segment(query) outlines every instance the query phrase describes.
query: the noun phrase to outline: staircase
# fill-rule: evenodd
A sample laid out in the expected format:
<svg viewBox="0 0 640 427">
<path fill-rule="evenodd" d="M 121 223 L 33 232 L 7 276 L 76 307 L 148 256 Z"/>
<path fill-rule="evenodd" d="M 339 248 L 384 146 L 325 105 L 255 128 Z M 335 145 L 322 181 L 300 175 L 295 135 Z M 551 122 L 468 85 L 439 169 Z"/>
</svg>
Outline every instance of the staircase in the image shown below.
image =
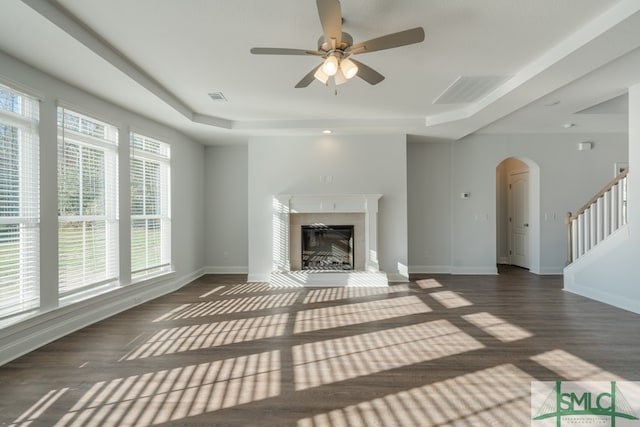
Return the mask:
<svg viewBox="0 0 640 427">
<path fill-rule="evenodd" d="M 568 226 L 567 265 L 573 263 L 621 227 L 627 223 L 627 179 L 628 169 L 626 169 L 600 191 L 575 213 L 568 212 L 565 221 Z"/>
</svg>

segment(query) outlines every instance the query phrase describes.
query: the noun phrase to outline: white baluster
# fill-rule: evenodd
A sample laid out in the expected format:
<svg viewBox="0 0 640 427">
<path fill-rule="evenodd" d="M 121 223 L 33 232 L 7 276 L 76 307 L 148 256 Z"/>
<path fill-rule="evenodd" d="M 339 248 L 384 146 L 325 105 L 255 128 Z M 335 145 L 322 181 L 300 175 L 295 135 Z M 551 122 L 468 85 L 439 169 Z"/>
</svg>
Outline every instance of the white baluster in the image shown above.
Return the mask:
<svg viewBox="0 0 640 427">
<path fill-rule="evenodd" d="M 612 198 L 612 202 L 611 207 L 612 207 L 611 216 L 611 228 L 612 232 L 618 229 L 619 210 L 620 204 L 618 188 L 618 184 L 616 184 L 610 190 Z"/>
<path fill-rule="evenodd" d="M 604 216 L 603 209 L 604 204 L 603 197 L 599 197 L 595 204 L 596 211 L 595 209 L 596 242 L 596 244 L 600 243 L 604 238 L 604 229 L 603 220 Z"/>
<path fill-rule="evenodd" d="M 611 192 L 609 191 L 604 194 L 603 199 L 603 216 L 602 220 L 603 226 L 603 234 L 605 238 L 611 234 Z"/>
<path fill-rule="evenodd" d="M 619 217 L 618 222 L 620 228 L 627 223 L 627 198 L 625 193 L 625 189 L 626 179 L 618 183 L 618 192 L 619 190 L 618 200 L 620 200 L 620 207 L 618 210 Z"/>
<path fill-rule="evenodd" d="M 589 233 L 590 241 L 590 249 L 597 245 L 597 240 L 597 206 L 594 202 L 589 209 L 590 211 L 590 220 L 589 225 L 590 229 Z"/>
<path fill-rule="evenodd" d="M 591 233 L 592 227 L 591 228 L 592 223 L 591 216 L 592 218 L 591 206 L 584 211 L 584 222 L 585 248 L 585 252 L 587 252 L 591 249 L 592 245 Z"/>
<path fill-rule="evenodd" d="M 578 240 L 578 256 L 582 256 L 585 251 L 585 234 L 584 229 L 585 231 L 584 223 L 585 218 L 584 212 L 577 217 L 578 226 L 577 234 Z"/>
<path fill-rule="evenodd" d="M 625 176 L 623 184 L 624 202 L 625 210 L 624 215 L 625 221 L 625 225 L 628 221 L 628 203 L 627 205 L 628 190 L 627 177 Z"/>
<path fill-rule="evenodd" d="M 572 233 L 572 243 L 571 241 L 572 249 L 572 262 L 576 260 L 577 260 L 580 255 L 579 251 L 579 247 L 578 243 L 579 239 L 579 234 L 578 219 L 574 219 L 571 223 Z"/>
<path fill-rule="evenodd" d="M 583 209 L 571 221 L 572 213 L 568 213 L 565 223 L 569 225 L 568 233 L 568 257 L 572 263 L 609 236 L 623 225 L 627 224 L 627 177 L 625 176 L 612 185 L 610 184 L 598 193 L 589 206 Z"/>
</svg>

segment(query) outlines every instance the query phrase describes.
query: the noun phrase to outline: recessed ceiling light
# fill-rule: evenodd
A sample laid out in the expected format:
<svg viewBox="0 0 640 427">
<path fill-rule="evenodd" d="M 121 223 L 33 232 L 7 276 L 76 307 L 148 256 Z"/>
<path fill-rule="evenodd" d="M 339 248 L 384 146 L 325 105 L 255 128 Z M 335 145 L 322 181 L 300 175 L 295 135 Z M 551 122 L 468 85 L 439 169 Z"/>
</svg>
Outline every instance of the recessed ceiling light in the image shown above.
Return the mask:
<svg viewBox="0 0 640 427">
<path fill-rule="evenodd" d="M 567 123 L 563 124 L 563 126 L 565 129 L 571 128 L 577 125 L 574 124 L 576 123 Z"/>
<path fill-rule="evenodd" d="M 326 129 L 321 132 L 324 134 L 331 134 L 332 132 L 331 130 L 327 129 Z"/>
</svg>

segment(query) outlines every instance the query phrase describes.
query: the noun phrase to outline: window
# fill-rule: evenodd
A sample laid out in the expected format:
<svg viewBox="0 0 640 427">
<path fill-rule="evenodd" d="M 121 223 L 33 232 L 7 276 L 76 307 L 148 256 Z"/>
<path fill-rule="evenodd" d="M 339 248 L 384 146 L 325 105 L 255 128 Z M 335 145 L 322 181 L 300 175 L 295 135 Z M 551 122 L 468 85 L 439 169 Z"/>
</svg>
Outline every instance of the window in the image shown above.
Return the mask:
<svg viewBox="0 0 640 427">
<path fill-rule="evenodd" d="M 170 248 L 170 156 L 170 148 L 168 144 L 132 132 L 131 137 L 131 254 L 132 279 L 137 279 L 170 270 L 171 257 Z"/>
<path fill-rule="evenodd" d="M 117 154 L 118 132 L 116 127 L 67 109 L 58 108 L 58 235 L 59 265 L 59 291 L 61 296 L 115 282 L 118 278 L 118 232 L 117 215 L 118 209 L 117 184 Z"/>
<path fill-rule="evenodd" d="M 0 318 L 33 309 L 39 307 L 39 146 L 38 129 L 39 105 L 36 99 L 0 84 Z"/>
</svg>

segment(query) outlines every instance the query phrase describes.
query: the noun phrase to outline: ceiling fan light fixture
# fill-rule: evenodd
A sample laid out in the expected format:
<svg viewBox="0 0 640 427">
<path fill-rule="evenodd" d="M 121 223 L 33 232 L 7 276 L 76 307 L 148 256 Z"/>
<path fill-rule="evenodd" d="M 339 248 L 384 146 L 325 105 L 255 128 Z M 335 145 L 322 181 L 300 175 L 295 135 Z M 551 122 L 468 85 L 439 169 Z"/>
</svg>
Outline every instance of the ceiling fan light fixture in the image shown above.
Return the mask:
<svg viewBox="0 0 640 427">
<path fill-rule="evenodd" d="M 336 73 L 333 77 L 334 77 L 334 81 L 337 87 L 337 85 L 340 85 L 346 83 L 348 80 L 346 76 L 344 74 L 342 70 L 343 69 L 338 69 Z"/>
<path fill-rule="evenodd" d="M 340 69 L 342 73 L 346 79 L 350 79 L 356 76 L 358 72 L 358 68 L 356 64 L 352 61 L 347 58 L 344 58 L 340 63 Z"/>
<path fill-rule="evenodd" d="M 315 79 L 316 79 L 326 85 L 328 81 L 330 76 L 325 73 L 322 66 L 317 68 L 316 72 L 314 74 Z"/>
<path fill-rule="evenodd" d="M 335 75 L 338 70 L 338 59 L 335 55 L 331 54 L 325 59 L 325 60 L 321 68 L 322 68 L 325 74 L 329 76 L 331 76 Z"/>
<path fill-rule="evenodd" d="M 317 43 L 317 50 L 310 50 L 286 48 L 277 48 L 255 47 L 250 49 L 251 54 L 266 55 L 310 55 L 322 58 L 322 63 L 312 69 L 296 84 L 295 88 L 306 88 L 316 79 L 326 84 L 333 77 L 334 82 L 341 84 L 357 75 L 363 80 L 371 85 L 375 85 L 384 80 L 384 76 L 366 65 L 355 60 L 347 60 L 348 56 L 390 49 L 422 42 L 425 38 L 425 33 L 423 27 L 417 27 L 392 33 L 354 44 L 351 35 L 342 31 L 343 19 L 340 0 L 316 0 L 318 14 L 323 32 Z"/>
</svg>

